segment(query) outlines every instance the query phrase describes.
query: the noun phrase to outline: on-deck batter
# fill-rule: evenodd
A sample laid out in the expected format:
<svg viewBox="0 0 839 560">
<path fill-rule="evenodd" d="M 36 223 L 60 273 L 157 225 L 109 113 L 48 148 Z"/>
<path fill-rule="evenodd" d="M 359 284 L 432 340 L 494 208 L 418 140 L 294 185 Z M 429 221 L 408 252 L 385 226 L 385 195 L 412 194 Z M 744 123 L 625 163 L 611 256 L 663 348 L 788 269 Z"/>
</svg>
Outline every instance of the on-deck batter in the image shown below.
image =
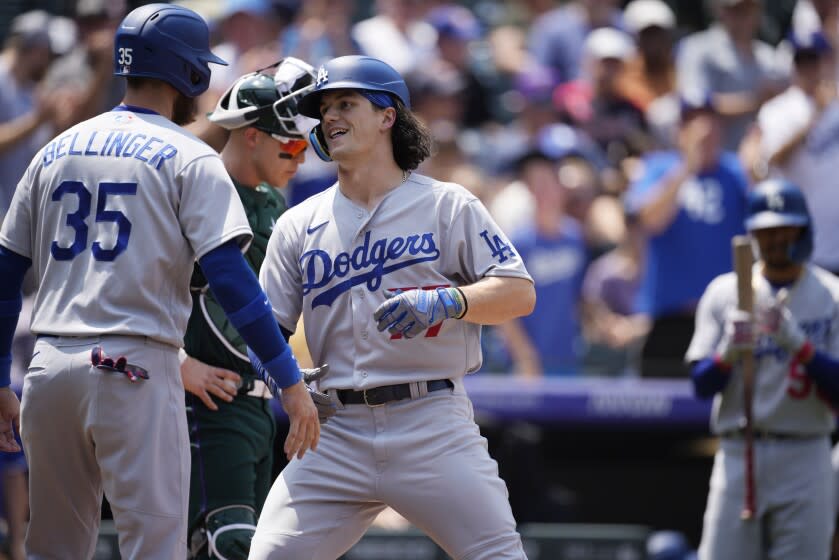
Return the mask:
<svg viewBox="0 0 839 560">
<path fill-rule="evenodd" d="M 97 536 L 103 490 L 112 506 L 122 559 L 182 560 L 186 555 L 186 525 L 189 472 L 189 446 L 178 355 L 191 306 L 189 279 L 197 257 L 222 308 L 245 340 L 268 366 L 265 381 L 275 388 L 284 387 L 282 398 L 292 420 L 286 452 L 300 454 L 316 445 L 319 432 L 317 412 L 257 280 L 239 251 L 253 238 L 246 216 L 219 156 L 205 144 L 178 126 L 192 118 L 195 98 L 208 88 L 211 63 L 225 63 L 209 51 L 209 33 L 205 21 L 193 11 L 168 4 L 149 4 L 127 14 L 115 36 L 115 74 L 128 77 L 125 104 L 73 127 L 52 141 L 36 155 L 18 185 L 0 235 L 0 409 L 0 450 L 15 449 L 12 427 L 20 415 L 22 441 L 30 467 L 30 521 L 26 542 L 28 558 L 92 558 Z M 23 387 L 22 408 L 8 387 L 10 342 L 20 307 L 20 283 L 28 266 L 33 266 L 38 285 L 30 329 L 39 335 Z"/>
<path fill-rule="evenodd" d="M 319 69 L 316 89 L 301 99 L 300 113 L 322 120 L 311 136 L 320 156 L 338 161 L 338 184 L 290 209 L 280 218 L 270 240 L 260 279 L 273 303 L 275 316 L 283 327 L 293 330 L 302 312 L 308 345 L 315 363 L 330 362 L 330 371 L 318 384 L 339 401 L 337 414 L 324 426 L 318 452 L 290 463 L 273 485 L 259 519 L 249 558 L 334 560 L 352 546 L 386 505 L 390 505 L 442 546 L 454 559 L 525 559 L 502 479 L 475 422 L 461 378 L 480 367 L 480 324 L 501 322 L 531 312 L 535 299 L 533 285 L 518 254 L 478 200 L 460 185 L 444 183 L 410 172 L 429 155 L 430 137 L 408 109 L 408 92 L 401 75 L 381 61 L 370 57 L 349 56 L 333 59 Z"/>
<path fill-rule="evenodd" d="M 736 274 L 722 274 L 709 285 L 701 299 L 696 316 L 696 330 L 686 356 L 693 364 L 692 375 L 697 395 L 705 399 L 715 395 L 711 428 L 721 438 L 713 469 L 699 555 L 704 560 L 753 560 L 791 558 L 828 559 L 834 514 L 829 435 L 836 424 L 830 405 L 839 401 L 839 278 L 808 262 L 813 246 L 811 218 L 801 191 L 789 182 L 770 180 L 756 186 L 749 196 L 746 226 L 759 247 L 760 258 L 753 270 L 755 316 L 737 310 Z M 736 359 L 743 352 L 754 352 L 756 366 L 753 410 L 756 511 L 752 520 L 741 520 L 745 488 L 743 385 Z"/>
</svg>

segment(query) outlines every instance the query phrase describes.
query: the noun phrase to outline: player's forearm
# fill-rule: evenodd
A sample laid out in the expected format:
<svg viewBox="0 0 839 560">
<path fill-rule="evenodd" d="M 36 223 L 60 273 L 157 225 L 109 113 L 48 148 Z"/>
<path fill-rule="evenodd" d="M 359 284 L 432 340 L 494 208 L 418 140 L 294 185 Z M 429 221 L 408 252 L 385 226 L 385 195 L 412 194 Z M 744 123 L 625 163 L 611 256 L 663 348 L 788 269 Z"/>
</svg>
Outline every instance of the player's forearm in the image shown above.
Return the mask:
<svg viewBox="0 0 839 560">
<path fill-rule="evenodd" d="M 696 396 L 701 399 L 708 399 L 724 389 L 730 378 L 730 367 L 725 364 L 718 359 L 714 358 L 707 358 L 694 363 L 691 369 L 691 376 L 694 387 L 694 391 Z"/>
<path fill-rule="evenodd" d="M 832 404 L 839 405 L 839 361 L 831 356 L 821 351 L 814 351 L 811 358 L 805 365 L 805 369 L 807 373 L 815 382 L 818 387 L 828 398 Z"/>
<path fill-rule="evenodd" d="M 686 165 L 682 164 L 666 175 L 652 190 L 654 194 L 651 198 L 639 211 L 640 222 L 645 231 L 652 234 L 659 234 L 672 223 L 679 211 L 678 196 L 681 185 L 692 175 Z"/>
<path fill-rule="evenodd" d="M 472 323 L 490 325 L 503 323 L 515 318 L 530 314 L 533 310 L 536 300 L 535 290 L 532 282 L 524 278 L 510 277 L 486 277 L 475 283 L 460 288 L 466 299 L 468 308 L 466 313 L 462 319 Z"/>
<path fill-rule="evenodd" d="M 813 119 L 807 126 L 796 134 L 777 150 L 769 157 L 769 164 L 775 166 L 784 166 L 789 160 L 798 150 L 803 145 L 811 131 L 817 119 Z"/>
<path fill-rule="evenodd" d="M 254 273 L 245 261 L 235 242 L 231 241 L 211 251 L 202 257 L 199 262 L 216 299 L 233 325 L 264 366 L 265 370 L 281 389 L 296 384 L 300 379 L 300 372 L 290 348 L 286 342 L 273 315 L 269 301 L 259 284 Z"/>
<path fill-rule="evenodd" d="M 0 154 L 14 147 L 21 141 L 29 136 L 43 123 L 41 116 L 34 110 L 30 112 L 4 124 L 0 125 Z"/>
<path fill-rule="evenodd" d="M 22 304 L 22 297 L 21 290 L 24 275 L 31 265 L 31 260 L 5 248 L 0 245 L 0 387 L 10 386 L 11 354 L 12 343 Z"/>
</svg>

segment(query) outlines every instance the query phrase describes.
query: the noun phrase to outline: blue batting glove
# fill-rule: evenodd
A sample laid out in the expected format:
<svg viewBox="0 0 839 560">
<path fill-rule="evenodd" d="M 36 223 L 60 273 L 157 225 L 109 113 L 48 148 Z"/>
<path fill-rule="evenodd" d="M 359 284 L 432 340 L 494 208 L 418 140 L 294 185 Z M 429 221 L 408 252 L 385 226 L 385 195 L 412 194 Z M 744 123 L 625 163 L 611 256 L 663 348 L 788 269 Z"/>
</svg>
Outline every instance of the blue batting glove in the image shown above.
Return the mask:
<svg viewBox="0 0 839 560">
<path fill-rule="evenodd" d="M 467 308 L 466 299 L 458 288 L 437 288 L 432 290 L 416 289 L 408 290 L 388 298 L 375 311 L 373 317 L 377 322 L 377 327 L 380 332 L 386 329 L 392 334 L 400 334 L 406 338 L 415 337 L 427 329 L 442 322 L 446 319 L 459 319 L 463 317 Z"/>
</svg>

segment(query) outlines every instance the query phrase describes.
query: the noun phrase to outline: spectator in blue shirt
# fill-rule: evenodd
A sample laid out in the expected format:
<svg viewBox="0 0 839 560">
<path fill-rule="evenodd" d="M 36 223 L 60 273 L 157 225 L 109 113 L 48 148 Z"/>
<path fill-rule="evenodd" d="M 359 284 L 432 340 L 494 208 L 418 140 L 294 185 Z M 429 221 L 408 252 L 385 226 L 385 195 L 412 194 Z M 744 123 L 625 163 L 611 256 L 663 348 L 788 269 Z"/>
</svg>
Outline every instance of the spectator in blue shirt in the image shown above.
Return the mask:
<svg viewBox="0 0 839 560">
<path fill-rule="evenodd" d="M 734 154 L 722 151 L 722 135 L 720 119 L 710 96 L 701 96 L 697 99 L 683 98 L 681 102 L 681 121 L 677 139 L 678 151 L 651 153 L 643 159 L 641 171 L 627 193 L 627 207 L 636 214 L 647 237 L 646 258 L 639 292 L 638 311 L 649 314 L 653 321 L 652 329 L 645 342 L 641 360 L 641 375 L 652 377 L 682 377 L 688 375 L 682 360 L 693 332 L 695 306 L 708 283 L 716 276 L 731 269 L 730 238 L 743 232 L 747 178 Z"/>
<path fill-rule="evenodd" d="M 560 181 L 562 166 L 588 166 L 586 162 L 577 157 L 564 158 L 558 164 L 542 153 L 535 151 L 522 158 L 520 165 L 522 179 L 534 198 L 535 208 L 532 222 L 512 236 L 516 248 L 535 281 L 538 302 L 532 314 L 502 325 L 502 332 L 514 363 L 514 371 L 522 375 L 534 377 L 545 375 L 577 375 L 582 347 L 580 319 L 578 307 L 587 258 L 583 234 L 578 222 L 565 213 L 565 189 Z"/>
</svg>

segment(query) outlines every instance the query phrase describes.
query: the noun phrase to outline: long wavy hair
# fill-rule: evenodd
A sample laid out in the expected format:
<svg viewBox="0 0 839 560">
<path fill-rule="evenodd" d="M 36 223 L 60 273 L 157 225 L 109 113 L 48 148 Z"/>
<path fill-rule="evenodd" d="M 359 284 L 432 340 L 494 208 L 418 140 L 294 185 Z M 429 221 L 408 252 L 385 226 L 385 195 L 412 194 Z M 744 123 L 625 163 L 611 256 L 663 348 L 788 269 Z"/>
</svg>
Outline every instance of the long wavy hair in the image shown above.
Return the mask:
<svg viewBox="0 0 839 560">
<path fill-rule="evenodd" d="M 398 166 L 405 171 L 411 171 L 415 169 L 432 154 L 433 139 L 429 130 L 397 97 L 391 96 L 395 104 L 396 114 L 395 122 L 392 128 L 391 138 L 394 158 Z"/>
</svg>

